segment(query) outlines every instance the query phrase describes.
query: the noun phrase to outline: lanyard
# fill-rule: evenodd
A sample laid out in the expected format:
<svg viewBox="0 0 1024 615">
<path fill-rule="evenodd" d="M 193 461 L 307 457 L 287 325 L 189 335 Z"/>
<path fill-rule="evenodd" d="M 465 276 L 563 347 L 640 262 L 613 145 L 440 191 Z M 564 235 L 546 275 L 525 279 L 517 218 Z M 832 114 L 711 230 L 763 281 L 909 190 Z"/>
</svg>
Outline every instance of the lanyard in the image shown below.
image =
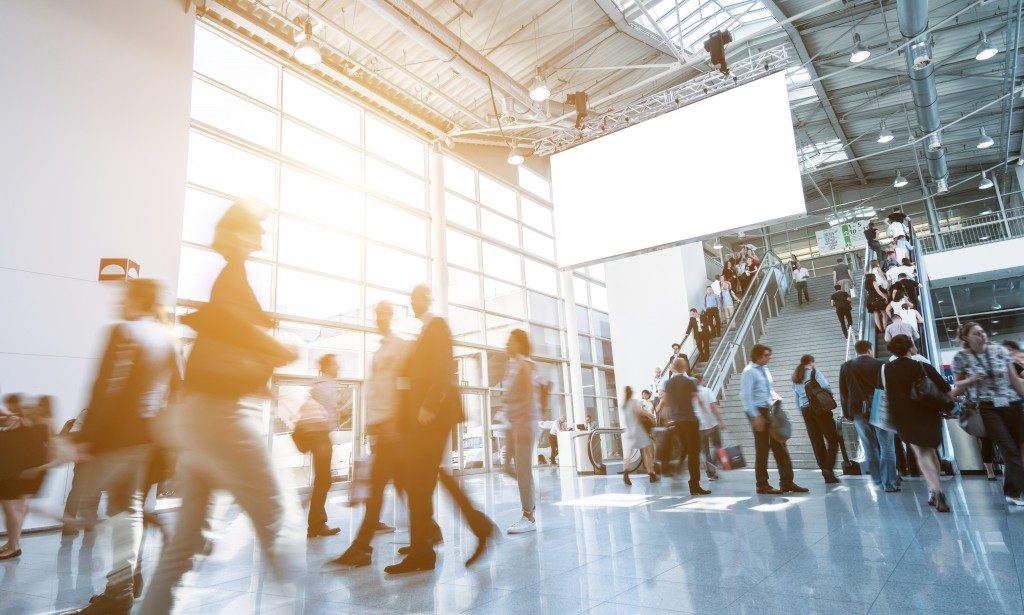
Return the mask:
<svg viewBox="0 0 1024 615">
<path fill-rule="evenodd" d="M 975 359 L 984 369 L 988 378 L 994 380 L 995 380 L 995 375 L 991 369 L 991 365 L 988 359 L 988 348 L 987 345 L 983 354 L 986 356 L 986 360 L 982 361 L 980 356 L 972 351 L 971 352 Z"/>
</svg>

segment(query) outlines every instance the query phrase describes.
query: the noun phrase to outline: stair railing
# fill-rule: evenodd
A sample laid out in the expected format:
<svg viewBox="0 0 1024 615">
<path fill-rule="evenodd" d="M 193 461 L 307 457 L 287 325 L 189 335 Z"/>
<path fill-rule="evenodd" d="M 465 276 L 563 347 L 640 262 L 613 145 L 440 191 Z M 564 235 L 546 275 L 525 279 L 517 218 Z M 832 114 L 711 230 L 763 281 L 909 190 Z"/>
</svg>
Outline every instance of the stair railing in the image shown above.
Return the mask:
<svg viewBox="0 0 1024 615">
<path fill-rule="evenodd" d="M 856 327 L 851 326 L 848 331 L 845 355 L 845 360 L 850 360 L 855 341 L 869 339 L 867 335 L 866 325 L 874 326 L 872 315 L 866 311 L 866 299 L 867 293 L 864 283 L 865 275 L 870 272 L 871 255 L 873 251 L 870 246 L 866 246 L 864 256 L 864 265 L 860 282 L 859 296 L 857 308 L 855 313 L 859 316 L 859 325 Z"/>
<path fill-rule="evenodd" d="M 772 251 L 767 251 L 745 294 L 737 306 L 735 313 L 722 334 L 720 342 L 706 364 L 703 374 L 705 384 L 717 398 L 726 385 L 728 378 L 745 364 L 745 354 L 748 347 L 753 345 L 763 333 L 765 318 L 777 315 L 784 300 L 784 295 L 791 285 L 784 262 Z M 736 357 L 742 351 L 739 366 Z"/>
</svg>

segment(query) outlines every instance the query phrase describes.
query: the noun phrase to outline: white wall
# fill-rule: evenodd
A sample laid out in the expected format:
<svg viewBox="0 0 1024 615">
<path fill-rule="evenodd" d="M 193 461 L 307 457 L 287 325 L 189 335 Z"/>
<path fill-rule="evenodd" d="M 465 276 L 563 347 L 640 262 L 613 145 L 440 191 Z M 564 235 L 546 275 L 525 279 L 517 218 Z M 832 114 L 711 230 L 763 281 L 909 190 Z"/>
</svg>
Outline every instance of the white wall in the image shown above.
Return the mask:
<svg viewBox="0 0 1024 615">
<path fill-rule="evenodd" d="M 626 385 L 632 386 L 636 395 L 651 382 L 654 367 L 664 365 L 671 353 L 671 344 L 683 338 L 691 306 L 698 306 L 707 284 L 703 252 L 700 242 L 638 255 L 606 263 L 605 270 L 616 379 L 620 400 Z"/>
<path fill-rule="evenodd" d="M 109 0 L 86 2 L 37 0 L 4 3 L 4 17 L 0 21 L 0 50 L 7 59 L 0 66 L 0 83 L 5 84 L 0 106 L 5 128 L 0 149 L 0 168 L 4 169 L 3 222 L 0 226 L 0 286 L 6 290 L 0 309 L 0 387 L 5 392 L 56 395 L 59 418 L 73 416 L 83 407 L 99 350 L 101 328 L 111 318 L 115 288 L 96 282 L 101 257 L 129 257 L 141 264 L 141 275 L 165 281 L 172 300 L 177 278 L 186 161 L 194 16 L 185 12 L 181 0 Z M 47 486 L 57 506 L 64 486 L 59 476 L 52 477 Z"/>
<path fill-rule="evenodd" d="M 955 278 L 1021 264 L 1022 258 L 1012 258 L 1012 256 L 1024 254 L 1024 238 L 1014 239 L 925 255 L 924 258 L 928 276 L 932 282 L 949 278 Z"/>
</svg>

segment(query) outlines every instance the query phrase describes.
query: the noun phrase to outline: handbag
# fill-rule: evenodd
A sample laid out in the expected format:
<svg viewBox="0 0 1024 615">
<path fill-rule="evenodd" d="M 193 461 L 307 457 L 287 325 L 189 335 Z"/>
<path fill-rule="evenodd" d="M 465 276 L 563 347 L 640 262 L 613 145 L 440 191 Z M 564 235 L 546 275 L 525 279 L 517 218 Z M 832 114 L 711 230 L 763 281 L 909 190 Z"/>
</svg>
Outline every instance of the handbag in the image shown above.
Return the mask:
<svg viewBox="0 0 1024 615">
<path fill-rule="evenodd" d="M 769 409 L 770 436 L 777 441 L 784 443 L 792 436 L 792 424 L 787 414 L 783 408 L 780 400 L 776 400 Z"/>
<path fill-rule="evenodd" d="M 886 392 L 885 371 L 884 364 L 881 369 L 881 387 L 875 389 L 872 398 L 869 422 L 874 426 L 892 432 L 896 432 L 897 430 L 892 421 Z"/>
<path fill-rule="evenodd" d="M 870 293 L 867 297 L 866 302 L 868 307 L 870 311 L 879 311 L 885 309 L 886 305 L 885 299 L 881 297 L 874 293 Z"/>
<path fill-rule="evenodd" d="M 746 467 L 745 459 L 740 445 L 732 445 L 730 446 L 722 446 L 717 449 L 717 453 L 719 461 L 718 467 L 722 470 L 727 471 Z"/>
<path fill-rule="evenodd" d="M 931 379 L 925 370 L 923 365 L 919 363 L 922 375 L 916 380 L 912 384 L 910 392 L 910 399 L 919 404 L 940 414 L 948 414 L 953 406 L 953 402 L 945 392 L 941 391 Z"/>
<path fill-rule="evenodd" d="M 979 404 L 973 400 L 966 400 L 959 405 L 958 421 L 962 429 L 969 434 L 978 438 L 988 438 L 987 431 L 981 415 Z"/>
<path fill-rule="evenodd" d="M 645 411 L 640 411 L 638 414 L 640 426 L 646 432 L 649 437 L 653 437 L 653 431 L 656 425 L 654 417 Z"/>
</svg>

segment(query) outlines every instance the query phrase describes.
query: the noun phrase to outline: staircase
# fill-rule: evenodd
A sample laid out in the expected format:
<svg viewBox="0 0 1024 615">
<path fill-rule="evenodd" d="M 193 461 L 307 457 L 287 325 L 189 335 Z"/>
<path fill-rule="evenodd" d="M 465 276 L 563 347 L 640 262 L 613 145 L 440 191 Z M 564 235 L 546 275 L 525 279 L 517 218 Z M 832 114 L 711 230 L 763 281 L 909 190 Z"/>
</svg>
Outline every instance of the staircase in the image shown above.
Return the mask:
<svg viewBox="0 0 1024 615">
<path fill-rule="evenodd" d="M 830 305 L 830 297 L 834 290 L 830 274 L 808 279 L 808 291 L 812 299 L 811 303 L 798 306 L 794 287 L 786 296 L 786 303 L 777 317 L 767 320 L 764 334 L 757 342 L 772 348 L 773 353 L 768 367 L 772 374 L 776 392 L 783 398 L 783 407 L 787 412 L 793 425 L 793 435 L 787 444 L 795 469 L 818 469 L 802 417 L 794 401 L 791 377 L 802 355 L 809 354 L 815 357 L 816 368 L 823 373 L 833 388 L 833 393 L 838 403 L 838 375 L 841 364 L 845 361 L 846 341 L 841 332 L 834 308 Z M 749 467 L 754 467 L 754 440 L 740 398 L 741 378 L 737 372 L 725 386 L 719 403 L 722 416 L 729 429 L 726 436 L 729 445 L 740 444 L 743 448 Z M 770 468 L 775 466 L 770 456 Z M 854 312 L 855 327 L 858 315 Z M 861 292 L 855 282 L 854 288 Z"/>
</svg>

